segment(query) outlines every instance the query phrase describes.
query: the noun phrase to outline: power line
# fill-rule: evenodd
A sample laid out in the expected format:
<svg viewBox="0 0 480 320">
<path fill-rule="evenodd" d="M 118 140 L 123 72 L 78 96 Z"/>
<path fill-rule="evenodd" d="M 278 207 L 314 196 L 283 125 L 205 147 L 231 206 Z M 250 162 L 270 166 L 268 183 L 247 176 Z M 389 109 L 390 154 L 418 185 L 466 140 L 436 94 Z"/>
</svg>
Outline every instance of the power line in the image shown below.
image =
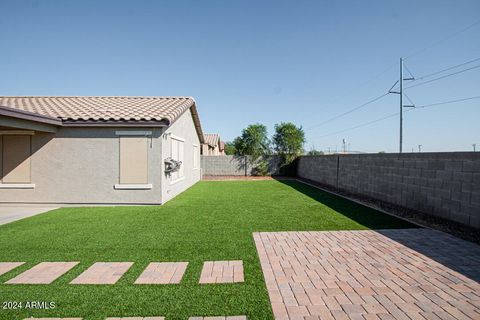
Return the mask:
<svg viewBox="0 0 480 320">
<path fill-rule="evenodd" d="M 460 64 L 455 65 L 429 74 L 422 76 L 416 78 L 415 80 L 421 80 L 450 70 L 472 63 L 480 60 L 480 57 L 465 62 Z"/>
<path fill-rule="evenodd" d="M 359 128 L 366 126 L 385 120 L 399 115 L 401 113 L 397 112 L 380 118 L 364 123 L 351 127 L 324 135 L 320 136 L 319 138 L 327 137 L 341 133 Z M 405 112 L 409 112 L 418 109 L 426 108 L 434 106 L 449 104 L 465 101 L 469 100 L 480 99 L 480 96 L 474 96 L 472 97 L 452 100 L 440 102 L 429 104 L 421 105 L 411 109 L 406 110 Z"/>
<path fill-rule="evenodd" d="M 412 88 L 426 84 L 439 80 L 455 75 L 471 70 L 478 68 L 480 68 L 480 64 L 476 66 L 465 69 L 452 73 L 439 77 L 426 81 L 420 83 L 414 84 L 405 88 L 406 89 L 408 89 Z"/>
<path fill-rule="evenodd" d="M 398 115 L 399 113 L 400 112 L 396 112 L 396 113 L 388 115 L 384 117 L 376 119 L 375 120 L 364 123 L 351 127 L 341 130 L 328 134 L 320 136 L 319 138 L 321 138 L 334 135 L 362 127 L 378 122 L 391 118 Z"/>
<path fill-rule="evenodd" d="M 388 92 L 387 92 L 358 106 L 355 107 L 345 112 L 333 117 L 318 124 L 307 128 L 305 129 L 308 130 L 318 127 L 335 120 L 346 115 L 351 113 L 364 107 L 381 99 L 389 94 Z"/>
<path fill-rule="evenodd" d="M 448 40 L 470 29 L 479 24 L 480 24 L 480 20 L 478 20 L 473 23 L 460 30 L 453 33 L 442 38 L 419 50 L 408 55 L 407 55 L 405 59 L 409 59 L 410 58 L 420 54 L 427 50 L 440 44 L 447 40 Z"/>
<path fill-rule="evenodd" d="M 460 102 L 469 100 L 480 99 L 480 96 L 474 96 L 472 97 L 459 99 L 447 101 L 434 103 L 430 104 L 422 105 L 415 107 L 415 109 L 427 108 L 428 107 L 441 105 L 454 103 L 456 102 Z M 412 110 L 414 110 L 413 108 Z"/>
</svg>

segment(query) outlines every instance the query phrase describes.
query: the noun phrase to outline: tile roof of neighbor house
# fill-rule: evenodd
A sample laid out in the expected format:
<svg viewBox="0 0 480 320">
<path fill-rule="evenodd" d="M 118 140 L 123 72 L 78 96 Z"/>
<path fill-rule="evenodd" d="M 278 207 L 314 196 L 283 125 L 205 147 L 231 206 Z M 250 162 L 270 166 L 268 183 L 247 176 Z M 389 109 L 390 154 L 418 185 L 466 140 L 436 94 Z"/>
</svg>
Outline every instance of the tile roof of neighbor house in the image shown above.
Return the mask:
<svg viewBox="0 0 480 320">
<path fill-rule="evenodd" d="M 0 108 L 5 112 L 17 111 L 19 117 L 38 115 L 45 118 L 61 120 L 65 124 L 91 124 L 129 122 L 133 123 L 144 122 L 170 125 L 183 114 L 186 110 L 191 109 L 196 128 L 201 141 L 203 143 L 203 135 L 194 99 L 190 97 L 139 97 L 117 96 L 102 96 L 46 97 L 41 96 L 35 97 L 18 97 L 0 96 Z"/>
<path fill-rule="evenodd" d="M 218 143 L 220 139 L 220 136 L 217 134 L 204 134 L 205 142 L 207 144 L 211 146 L 216 146 Z"/>
</svg>

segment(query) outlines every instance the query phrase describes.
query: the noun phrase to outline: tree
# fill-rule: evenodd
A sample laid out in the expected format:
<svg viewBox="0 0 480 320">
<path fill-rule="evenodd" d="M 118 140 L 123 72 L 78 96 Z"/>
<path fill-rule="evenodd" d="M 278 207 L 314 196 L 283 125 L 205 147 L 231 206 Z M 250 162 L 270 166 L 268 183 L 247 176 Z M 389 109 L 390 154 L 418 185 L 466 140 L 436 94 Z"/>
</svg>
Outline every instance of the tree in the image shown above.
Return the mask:
<svg viewBox="0 0 480 320">
<path fill-rule="evenodd" d="M 308 151 L 307 155 L 310 156 L 315 156 L 324 155 L 324 153 L 325 152 L 316 150 L 313 148 L 309 151 Z"/>
<path fill-rule="evenodd" d="M 226 155 L 234 155 L 238 152 L 237 151 L 233 142 L 225 142 L 224 150 Z"/>
<path fill-rule="evenodd" d="M 305 134 L 302 127 L 298 127 L 293 124 L 289 122 L 285 123 L 275 124 L 275 133 L 272 139 L 274 145 L 274 149 L 280 157 L 281 162 L 281 166 L 285 166 L 291 163 L 299 156 L 303 153 L 303 146 L 305 142 Z"/>
<path fill-rule="evenodd" d="M 256 160 L 265 155 L 269 154 L 269 148 L 270 142 L 268 138 L 268 134 L 266 126 L 261 124 L 256 124 L 250 125 L 246 128 L 242 130 L 242 134 L 234 140 L 233 144 L 236 150 L 236 154 L 241 155 L 250 155 L 252 162 Z"/>
</svg>

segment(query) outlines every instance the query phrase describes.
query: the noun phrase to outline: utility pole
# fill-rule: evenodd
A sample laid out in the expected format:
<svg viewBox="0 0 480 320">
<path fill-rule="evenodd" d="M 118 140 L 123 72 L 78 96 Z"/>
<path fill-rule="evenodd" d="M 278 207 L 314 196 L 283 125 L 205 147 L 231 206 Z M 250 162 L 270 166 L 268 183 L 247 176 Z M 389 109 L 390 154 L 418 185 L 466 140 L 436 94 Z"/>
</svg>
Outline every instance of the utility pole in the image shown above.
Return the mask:
<svg viewBox="0 0 480 320">
<path fill-rule="evenodd" d="M 418 146 L 418 152 L 421 152 L 422 145 L 420 143 Z"/>
<path fill-rule="evenodd" d="M 413 105 L 403 105 L 403 94 L 404 96 L 403 87 L 403 81 L 408 80 L 412 80 L 416 79 L 412 76 L 408 78 L 404 78 L 403 74 L 404 68 L 404 61 L 402 57 L 400 59 L 400 74 L 399 79 L 392 87 L 389 91 L 389 93 L 392 93 L 399 94 L 400 99 L 399 100 L 400 111 L 399 136 L 399 153 L 402 153 L 403 149 L 403 108 L 406 107 L 416 107 Z M 396 86 L 397 82 L 399 85 L 399 91 L 392 91 L 392 89 Z"/>
<path fill-rule="evenodd" d="M 403 58 L 400 58 L 400 74 L 399 81 L 400 109 L 400 123 L 399 142 L 399 153 L 402 153 L 403 139 Z"/>
<path fill-rule="evenodd" d="M 476 143 L 472 144 L 473 150 L 473 152 L 476 152 L 476 144 L 474 144 Z"/>
</svg>

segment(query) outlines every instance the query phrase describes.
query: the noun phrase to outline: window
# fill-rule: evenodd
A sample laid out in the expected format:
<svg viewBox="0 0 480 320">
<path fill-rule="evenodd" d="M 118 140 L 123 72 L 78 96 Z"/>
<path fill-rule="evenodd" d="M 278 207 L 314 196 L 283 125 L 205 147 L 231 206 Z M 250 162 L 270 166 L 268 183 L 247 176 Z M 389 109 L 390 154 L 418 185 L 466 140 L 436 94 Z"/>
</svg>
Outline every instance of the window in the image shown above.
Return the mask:
<svg viewBox="0 0 480 320">
<path fill-rule="evenodd" d="M 120 171 L 119 184 L 148 184 L 148 138 L 145 136 L 120 136 Z"/>
<path fill-rule="evenodd" d="M 198 164 L 199 150 L 198 145 L 193 144 L 193 169 L 198 169 L 199 165 Z"/>
<path fill-rule="evenodd" d="M 171 158 L 173 159 L 181 162 L 180 168 L 176 171 L 171 173 L 171 181 L 174 182 L 177 180 L 182 179 L 184 176 L 184 169 L 185 165 L 184 160 L 184 140 L 180 138 L 172 136 L 171 139 Z"/>
<path fill-rule="evenodd" d="M 2 161 L 1 184 L 30 184 L 31 180 L 31 175 L 30 171 L 31 163 L 30 156 L 31 158 L 31 135 L 20 135 L 6 134 L 0 136 L 2 144 Z"/>
</svg>

